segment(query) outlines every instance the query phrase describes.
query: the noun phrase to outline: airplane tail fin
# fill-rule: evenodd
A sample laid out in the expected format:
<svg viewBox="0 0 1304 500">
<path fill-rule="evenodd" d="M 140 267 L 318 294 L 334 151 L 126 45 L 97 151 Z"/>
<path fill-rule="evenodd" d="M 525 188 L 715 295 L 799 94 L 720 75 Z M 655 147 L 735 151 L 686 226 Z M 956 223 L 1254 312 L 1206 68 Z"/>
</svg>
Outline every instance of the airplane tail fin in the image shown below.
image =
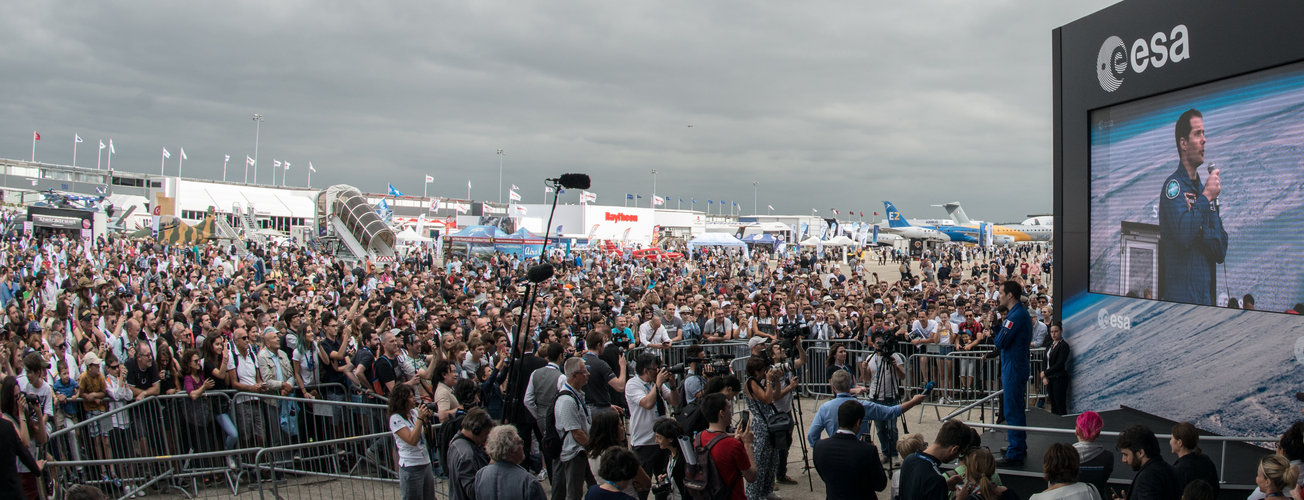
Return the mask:
<svg viewBox="0 0 1304 500">
<path fill-rule="evenodd" d="M 910 225 L 903 216 L 890 201 L 884 201 L 885 211 L 890 228 L 910 227 Z"/>
<path fill-rule="evenodd" d="M 952 202 L 941 205 L 947 212 L 955 223 L 958 225 L 967 225 L 971 223 L 971 220 L 969 219 L 961 206 L 960 202 Z"/>
</svg>

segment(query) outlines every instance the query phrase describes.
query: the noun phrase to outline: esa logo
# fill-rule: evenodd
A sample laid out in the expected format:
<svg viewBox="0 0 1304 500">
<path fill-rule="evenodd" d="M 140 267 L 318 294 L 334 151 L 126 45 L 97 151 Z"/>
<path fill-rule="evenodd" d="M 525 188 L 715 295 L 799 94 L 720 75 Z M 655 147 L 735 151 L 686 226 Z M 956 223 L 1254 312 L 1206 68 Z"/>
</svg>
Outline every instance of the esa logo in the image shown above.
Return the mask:
<svg viewBox="0 0 1304 500">
<path fill-rule="evenodd" d="M 1132 317 L 1110 314 L 1106 309 L 1102 308 L 1098 312 L 1097 319 L 1098 326 L 1103 329 L 1113 329 L 1130 330 L 1132 323 Z"/>
<path fill-rule="evenodd" d="M 1120 36 L 1110 36 L 1104 42 L 1099 51 L 1095 67 L 1100 85 L 1106 92 L 1113 92 L 1122 86 L 1125 75 L 1129 68 L 1138 75 L 1151 67 L 1158 69 L 1170 62 L 1176 63 L 1191 58 L 1188 29 L 1185 25 L 1177 25 L 1167 33 L 1161 31 L 1153 34 L 1148 38 L 1138 38 L 1128 46 Z"/>
</svg>

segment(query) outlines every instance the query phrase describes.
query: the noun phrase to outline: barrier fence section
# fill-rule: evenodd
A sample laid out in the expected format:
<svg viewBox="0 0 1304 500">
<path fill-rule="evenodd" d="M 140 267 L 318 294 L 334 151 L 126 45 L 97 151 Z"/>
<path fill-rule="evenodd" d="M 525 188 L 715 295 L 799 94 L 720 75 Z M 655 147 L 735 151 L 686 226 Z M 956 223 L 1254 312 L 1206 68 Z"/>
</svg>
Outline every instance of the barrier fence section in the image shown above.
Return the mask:
<svg viewBox="0 0 1304 500">
<path fill-rule="evenodd" d="M 314 399 L 264 394 L 209 391 L 194 399 L 184 393 L 150 397 L 101 412 L 87 412 L 83 421 L 61 426 L 38 451 L 51 459 L 45 465 L 54 485 L 53 498 L 62 498 L 65 488 L 79 483 L 95 486 L 114 497 L 128 498 L 136 493 L 179 494 L 190 498 L 238 495 L 242 489 L 262 488 L 264 482 L 293 480 L 303 484 L 305 478 L 339 480 L 398 481 L 393 441 L 388 435 L 388 407 L 367 401 L 375 399 L 361 394 L 346 396 L 326 387 L 332 399 Z"/>
</svg>

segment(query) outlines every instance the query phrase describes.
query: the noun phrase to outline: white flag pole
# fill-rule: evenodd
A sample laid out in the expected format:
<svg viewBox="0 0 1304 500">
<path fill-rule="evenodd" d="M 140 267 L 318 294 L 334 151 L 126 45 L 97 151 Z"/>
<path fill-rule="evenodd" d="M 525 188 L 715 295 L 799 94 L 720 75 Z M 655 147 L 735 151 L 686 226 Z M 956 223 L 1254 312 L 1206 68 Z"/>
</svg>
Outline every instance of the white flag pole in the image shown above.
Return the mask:
<svg viewBox="0 0 1304 500">
<path fill-rule="evenodd" d="M 160 161 L 160 175 L 164 175 L 164 162 L 167 156 L 165 147 L 161 152 Z"/>
<path fill-rule="evenodd" d="M 32 140 L 31 161 L 34 162 L 35 150 L 37 139 L 39 135 L 35 130 L 32 137 Z"/>
<path fill-rule="evenodd" d="M 107 156 L 107 169 L 112 173 L 111 161 L 112 157 L 115 152 L 115 150 L 112 139 L 110 139 L 109 146 L 109 152 Z"/>
<path fill-rule="evenodd" d="M 105 148 L 102 140 L 100 140 L 99 143 L 100 146 L 97 152 L 97 165 L 96 170 L 100 170 L 101 164 L 102 153 Z"/>
<path fill-rule="evenodd" d="M 226 181 L 227 171 L 227 166 L 229 162 L 229 154 L 226 154 L 224 158 L 223 169 L 223 174 L 222 179 L 224 183 Z"/>
<path fill-rule="evenodd" d="M 178 163 L 178 172 L 177 177 L 180 178 L 181 176 L 182 168 L 185 157 L 184 150 L 183 148 L 180 148 L 180 153 Z"/>
<path fill-rule="evenodd" d="M 76 162 L 78 137 L 75 133 L 74 140 L 74 144 L 73 157 L 72 164 L 75 168 L 76 166 Z"/>
</svg>

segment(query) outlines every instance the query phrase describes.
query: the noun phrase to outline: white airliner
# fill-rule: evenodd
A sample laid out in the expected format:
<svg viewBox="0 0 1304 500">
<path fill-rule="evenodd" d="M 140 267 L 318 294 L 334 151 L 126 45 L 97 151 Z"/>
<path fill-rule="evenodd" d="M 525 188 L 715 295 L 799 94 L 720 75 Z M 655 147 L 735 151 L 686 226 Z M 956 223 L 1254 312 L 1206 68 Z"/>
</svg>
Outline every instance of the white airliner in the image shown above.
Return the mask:
<svg viewBox="0 0 1304 500">
<path fill-rule="evenodd" d="M 1014 242 L 1029 241 L 1037 242 L 1051 241 L 1053 234 L 1053 216 L 1042 216 L 1025 220 L 1022 224 L 1012 225 L 992 225 L 994 240 L 997 244 L 1007 245 Z M 978 227 L 981 222 L 970 220 L 965 213 L 959 202 L 952 202 L 934 206 L 939 206 L 945 209 L 957 226 L 972 227 Z"/>
</svg>

